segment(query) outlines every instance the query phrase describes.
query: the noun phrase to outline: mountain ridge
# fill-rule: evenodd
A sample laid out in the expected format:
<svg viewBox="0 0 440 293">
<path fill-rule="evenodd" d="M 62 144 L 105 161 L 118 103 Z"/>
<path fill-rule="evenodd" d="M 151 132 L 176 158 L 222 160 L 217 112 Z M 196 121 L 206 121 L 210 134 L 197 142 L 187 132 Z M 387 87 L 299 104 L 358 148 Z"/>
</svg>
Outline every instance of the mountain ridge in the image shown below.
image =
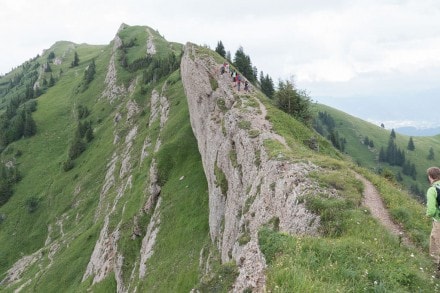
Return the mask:
<svg viewBox="0 0 440 293">
<path fill-rule="evenodd" d="M 347 289 L 358 284 L 372 290 L 379 275 L 390 290 L 434 287 L 429 272 L 420 272 L 419 267 L 429 270 L 428 257 L 419 251 L 400 247 L 399 241 L 386 232 L 375 235 L 368 231 L 382 231 L 380 226 L 360 206 L 362 195 L 360 182 L 351 177 L 353 166 L 322 137 L 278 109 L 253 85 L 249 93 L 237 92 L 227 75 L 220 76 L 219 65 L 226 61 L 209 49 L 189 43 L 185 45 L 167 42 L 148 27 L 122 25 L 114 40 L 107 46 L 76 46 L 80 66 L 70 67 L 74 52 L 70 50 L 61 64 L 49 63 L 53 72 L 61 72 L 57 81 L 37 98 L 37 109 L 33 114 L 37 127 L 36 135 L 10 143 L 1 154 L 2 164 L 13 161 L 24 174 L 8 202 L 0 207 L 0 244 L 1 289 L 7 292 L 19 291 L 124 292 L 152 291 L 165 292 L 231 292 L 276 290 L 297 291 L 303 288 L 315 288 L 322 292 Z M 397 206 L 385 196 L 392 215 L 423 216 L 422 206 L 413 203 L 402 191 L 389 192 L 390 184 L 364 170 L 358 170 L 378 186 L 381 193 L 399 198 Z M 91 125 L 93 136 L 79 156 L 72 159 L 73 168 L 63 169 L 81 125 Z M 423 248 L 423 239 L 429 235 L 428 225 L 412 219 L 392 218 L 402 224 L 417 245 Z M 387 257 L 387 264 L 398 265 L 410 279 L 404 282 L 400 275 L 373 260 Z M 93 61 L 97 65 L 94 77 L 85 87 L 85 73 Z M 305 260 L 308 265 L 323 263 L 322 279 L 316 277 L 316 267 L 302 266 Z M 413 262 L 402 264 L 401 256 L 410 252 L 414 254 Z M 320 146 L 319 151 L 310 149 L 307 141 L 313 137 Z M 30 69 L 48 59 L 44 54 L 30 63 Z M 347 282 L 347 274 L 338 279 L 338 271 L 345 272 L 350 266 L 353 277 Z M 293 278 L 300 267 L 303 280 Z M 387 245 L 377 247 L 375 237 Z M 366 266 L 374 277 L 365 276 Z M 51 73 L 45 72 L 39 78 L 48 78 Z M 371 228 L 360 232 L 359 226 Z M 287 272 L 287 278 L 278 276 Z M 304 254 L 306 258 L 294 259 Z"/>
</svg>

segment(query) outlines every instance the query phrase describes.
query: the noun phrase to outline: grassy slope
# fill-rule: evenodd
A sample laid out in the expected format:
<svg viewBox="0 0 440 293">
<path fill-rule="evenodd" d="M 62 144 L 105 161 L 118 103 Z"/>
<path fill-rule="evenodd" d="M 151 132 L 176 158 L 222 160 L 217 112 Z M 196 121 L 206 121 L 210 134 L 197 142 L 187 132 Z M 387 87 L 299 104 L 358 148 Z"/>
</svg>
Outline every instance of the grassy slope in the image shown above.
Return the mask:
<svg viewBox="0 0 440 293">
<path fill-rule="evenodd" d="M 70 71 L 63 76 L 56 86 L 52 88 L 44 95 L 39 98 L 38 110 L 33 115 L 38 128 L 38 134 L 31 138 L 22 140 L 9 146 L 10 151 L 4 152 L 14 154 L 18 149 L 24 154 L 18 158 L 19 169 L 23 174 L 23 179 L 17 186 L 14 195 L 8 203 L 0 209 L 7 215 L 8 220 L 1 224 L 2 231 L 0 238 L 2 245 L 2 252 L 6 253 L 1 264 L 1 271 L 8 267 L 19 255 L 31 253 L 43 245 L 47 235 L 47 225 L 52 222 L 63 212 L 67 210 L 72 203 L 71 195 L 75 182 L 72 178 L 74 174 L 61 172 L 61 163 L 67 156 L 68 143 L 72 136 L 75 125 L 73 117 L 75 99 L 71 91 L 82 78 L 82 71 L 85 66 L 85 62 L 80 67 Z M 32 214 L 28 213 L 24 204 L 27 198 L 33 196 L 40 198 L 39 209 Z M 97 51 L 96 47 L 81 46 L 76 50 L 84 59 L 95 57 Z"/>
<path fill-rule="evenodd" d="M 115 149 L 113 142 L 113 125 L 116 105 L 110 105 L 107 101 L 99 99 L 102 90 L 111 48 L 82 45 L 76 49 L 80 58 L 80 66 L 74 69 L 64 68 L 63 76 L 54 87 L 38 99 L 38 110 L 34 114 L 38 129 L 37 135 L 29 139 L 19 141 L 10 146 L 9 157 L 19 150 L 24 153 L 18 160 L 24 177 L 17 187 L 14 195 L 6 205 L 0 208 L 0 212 L 7 215 L 7 220 L 0 224 L 0 272 L 1 276 L 19 257 L 32 253 L 43 246 L 48 234 L 48 224 L 52 227 L 51 240 L 65 239 L 70 245 L 61 245 L 50 266 L 38 276 L 39 268 L 35 263 L 25 275 L 33 280 L 29 288 L 42 292 L 56 292 L 61 288 L 65 291 L 85 291 L 91 280 L 80 283 L 103 222 L 94 223 L 94 215 L 108 162 Z M 157 240 L 160 245 L 151 260 L 153 268 L 141 288 L 184 288 L 187 292 L 198 283 L 198 253 L 208 240 L 208 206 L 207 186 L 196 144 L 189 122 L 189 114 L 178 70 L 171 76 L 172 84 L 165 93 L 171 102 L 170 118 L 161 136 L 163 149 L 157 154 L 158 161 L 170 159 L 174 162 L 167 171 L 169 176 L 161 194 L 163 198 L 161 222 L 164 228 L 160 230 Z M 137 161 L 145 138 L 149 134 L 154 143 L 158 134 L 158 124 L 148 130 L 149 106 L 150 93 L 143 96 L 137 88 L 133 97 L 143 110 L 135 119 L 139 127 L 138 134 L 133 146 L 133 186 L 124 196 L 125 200 L 117 206 L 118 211 L 111 219 L 111 226 L 120 223 L 124 227 L 118 246 L 124 257 L 124 279 L 128 280 L 134 264 L 138 261 L 141 236 L 132 241 L 133 218 L 138 215 L 145 201 L 144 191 L 147 187 L 150 156 L 141 167 Z M 80 157 L 75 162 L 75 168 L 68 172 L 62 171 L 62 162 L 66 161 L 68 148 L 76 127 L 75 109 L 80 104 L 88 107 L 92 114 L 86 119 L 93 122 L 95 138 Z M 95 59 L 97 71 L 94 81 L 84 93 L 78 93 L 77 89 L 83 76 L 83 71 L 93 57 Z M 112 274 L 104 281 L 94 287 L 97 292 L 113 291 L 116 284 Z M 36 196 L 40 199 L 38 209 L 33 213 L 27 212 L 24 202 L 29 196 Z M 144 27 L 130 28 L 129 37 L 136 36 L 138 40 L 146 39 Z M 122 137 L 128 132 L 128 126 L 120 124 L 115 131 Z M 149 217 L 145 214 L 140 220 L 142 231 L 146 230 Z M 43 249 L 43 263 L 49 264 L 48 249 Z M 137 54 L 139 48 L 133 47 L 128 56 L 134 58 L 130 53 Z M 64 50 L 57 47 L 58 43 L 54 46 L 56 55 Z M 161 91 L 164 79 L 157 86 L 157 91 Z M 162 46 L 166 45 L 165 41 L 156 36 Z M 63 227 L 54 223 L 61 218 Z M 145 44 L 139 44 L 145 52 Z M 174 43 L 173 48 L 181 48 Z M 175 268 L 171 274 L 169 267 Z M 149 151 L 153 153 L 153 145 Z"/>
<path fill-rule="evenodd" d="M 320 166 L 319 170 L 310 175 L 321 184 L 322 192 L 311 191 L 298 199 L 305 204 L 309 210 L 321 216 L 320 237 L 301 236 L 289 235 L 276 231 L 276 226 L 269 223 L 267 227 L 260 230 L 259 243 L 268 263 L 267 274 L 267 292 L 415 292 L 435 292 L 439 286 L 438 281 L 432 278 L 434 267 L 427 253 L 427 242 L 430 230 L 430 221 L 424 215 L 424 207 L 384 178 L 374 175 L 366 169 L 355 166 L 349 159 L 337 151 L 324 139 L 318 136 L 319 152 L 312 151 L 305 145 L 305 141 L 317 134 L 313 131 L 273 106 L 273 102 L 257 92 L 253 95 L 264 103 L 267 109 L 267 118 L 273 125 L 274 130 L 285 137 L 290 150 L 286 150 L 281 144 L 274 141 L 266 141 L 265 146 L 271 157 L 295 162 L 308 161 Z M 380 223 L 361 205 L 363 188 L 361 182 L 355 179 L 353 171 L 361 173 L 374 183 L 381 193 L 388 208 L 396 221 L 401 223 L 416 245 L 416 248 L 403 247 L 397 237 L 390 235 Z M 325 191 L 330 188 L 337 191 L 338 197 L 330 196 Z M 213 56 L 218 64 L 224 61 L 212 51 Z"/>
<path fill-rule="evenodd" d="M 56 292 L 61 288 L 66 292 L 85 291 L 92 281 L 80 282 L 101 227 L 101 221 L 94 223 L 93 218 L 108 161 L 113 153 L 113 128 L 114 106 L 97 99 L 101 93 L 110 51 L 86 46 L 77 49 L 81 59 L 81 68 L 65 71 L 65 77 L 39 99 L 38 111 L 34 115 L 38 128 L 37 136 L 13 144 L 9 156 L 20 150 L 24 153 L 18 160 L 25 179 L 17 186 L 16 193 L 7 205 L 0 208 L 0 212 L 7 215 L 7 220 L 0 224 L 0 274 L 23 254 L 29 254 L 44 244 L 49 223 L 53 229 L 51 236 L 53 240 L 61 239 L 62 231 L 70 245 L 61 247 L 52 264 L 39 278 L 34 278 L 40 270 L 36 264 L 24 275 L 34 280 L 29 288 L 43 292 Z M 392 237 L 359 205 L 362 188 L 351 172 L 355 167 L 320 137 L 320 153 L 311 152 L 302 142 L 315 134 L 293 119 L 275 109 L 267 98 L 257 95 L 268 107 L 268 117 L 277 132 L 283 135 L 293 151 L 288 152 L 278 145 L 266 144 L 273 156 L 282 151 L 287 159 L 295 161 L 309 160 L 322 167 L 322 171 L 313 175 L 325 188 L 332 187 L 338 190 L 340 198 L 328 198 L 323 194 L 304 195 L 303 200 L 311 210 L 321 215 L 323 237 L 310 237 L 290 236 L 268 229 L 263 229 L 260 234 L 260 244 L 268 262 L 268 291 L 297 292 L 311 290 L 318 292 L 345 291 L 410 292 L 417 291 L 434 292 L 436 284 L 431 277 L 432 267 L 427 256 L 426 247 L 430 224 L 423 216 L 423 207 L 409 198 L 403 191 L 396 192 L 395 186 L 363 169 L 358 169 L 378 187 L 393 215 L 400 217 L 421 251 L 400 247 L 398 239 Z M 208 202 L 207 187 L 195 141 L 189 125 L 189 113 L 177 71 L 169 78 L 173 81 L 166 94 L 171 102 L 170 118 L 161 135 L 162 149 L 155 155 L 167 179 L 162 191 L 161 228 L 157 238 L 158 248 L 150 259 L 147 278 L 141 283 L 134 282 L 140 291 L 187 292 L 198 283 L 198 265 L 199 251 L 208 243 Z M 110 220 L 114 225 L 121 221 L 123 229 L 118 245 L 125 257 L 124 280 L 131 271 L 131 264 L 136 263 L 141 238 L 130 240 L 133 221 L 144 201 L 143 192 L 146 188 L 150 157 L 140 166 L 134 159 L 133 188 L 123 197 L 127 199 L 118 206 L 118 216 Z M 84 104 L 93 111 L 89 119 L 94 122 L 95 138 L 84 154 L 76 161 L 76 168 L 66 173 L 61 171 L 61 164 L 67 156 L 68 143 L 74 132 L 74 109 L 77 104 Z M 151 129 L 146 127 L 149 115 L 149 95 L 141 95 L 137 89 L 133 97 L 145 111 L 134 118 L 141 126 L 133 148 L 133 153 L 139 153 L 145 137 L 149 134 L 154 142 L 158 134 L 157 125 Z M 82 78 L 82 72 L 90 59 L 97 56 L 97 75 L 87 91 L 82 94 L 75 94 L 74 90 Z M 115 292 L 114 276 L 110 275 L 107 279 L 93 287 L 95 292 Z M 41 198 L 39 209 L 31 214 L 26 211 L 24 204 L 26 198 L 33 195 Z M 127 132 L 127 126 L 121 125 L 116 131 L 122 135 Z M 139 219 L 145 229 L 148 222 L 148 214 Z M 57 219 L 63 219 L 63 232 L 55 223 Z M 44 260 L 49 264 L 48 249 L 44 249 Z M 156 86 L 160 92 L 163 80 Z"/>
<path fill-rule="evenodd" d="M 315 104 L 314 111 L 328 112 L 334 119 L 336 123 L 336 128 L 341 136 L 345 137 L 347 141 L 346 148 L 346 153 L 362 166 L 374 171 L 380 168 L 386 168 L 392 170 L 395 175 L 402 169 L 399 167 L 392 167 L 387 164 L 382 163 L 378 163 L 377 159 L 380 149 L 382 146 L 386 149 L 390 135 L 390 131 L 382 128 L 333 108 L 319 104 Z M 410 137 L 396 133 L 396 143 L 399 148 L 405 152 L 406 159 L 415 164 L 417 172 L 417 177 L 415 181 L 411 178 L 402 174 L 404 179 L 403 183 L 408 187 L 414 184 L 418 185 L 420 190 L 424 192 L 428 186 L 426 178 L 426 169 L 431 166 L 436 166 L 440 164 L 440 136 L 426 137 L 413 137 L 415 147 L 414 151 L 406 150 Z M 370 150 L 361 143 L 366 135 L 374 141 L 374 149 Z M 427 159 L 430 147 L 433 147 L 435 155 L 435 160 L 431 161 Z"/>
<path fill-rule="evenodd" d="M 303 196 L 302 200 L 310 210 L 321 216 L 321 229 L 322 237 L 291 236 L 275 231 L 269 227 L 261 230 L 259 237 L 262 250 L 268 262 L 268 290 L 278 292 L 303 292 L 307 291 L 320 292 L 358 292 L 362 291 L 375 292 L 434 292 L 438 287 L 437 281 L 432 279 L 434 268 L 428 256 L 427 249 L 431 223 L 424 215 L 424 207 L 405 192 L 400 190 L 393 184 L 363 168 L 356 167 L 324 142 L 320 141 L 320 153 L 312 152 L 300 144 L 302 140 L 315 134 L 269 105 L 268 116 L 277 132 L 288 136 L 287 142 L 294 151 L 285 155 L 291 160 L 309 160 L 323 168 L 312 175 L 321 185 L 323 189 L 332 188 L 338 190 L 339 198 L 328 197 L 325 193 L 314 193 Z M 386 204 L 395 220 L 403 225 L 416 244 L 417 249 L 402 247 L 398 238 L 391 236 L 361 205 L 363 187 L 354 177 L 353 169 L 361 173 L 374 183 L 382 195 Z M 372 135 L 373 139 L 385 130 L 377 129 L 378 134 Z M 267 106 L 271 101 L 264 100 Z M 357 125 L 351 127 L 357 129 Z"/>
</svg>

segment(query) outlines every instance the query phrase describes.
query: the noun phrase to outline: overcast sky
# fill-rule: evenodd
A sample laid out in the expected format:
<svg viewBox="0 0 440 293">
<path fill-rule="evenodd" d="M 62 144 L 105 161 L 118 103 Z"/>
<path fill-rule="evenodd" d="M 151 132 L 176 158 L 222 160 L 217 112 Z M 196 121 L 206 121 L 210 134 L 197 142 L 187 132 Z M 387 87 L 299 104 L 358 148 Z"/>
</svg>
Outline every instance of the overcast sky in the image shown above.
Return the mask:
<svg viewBox="0 0 440 293">
<path fill-rule="evenodd" d="M 208 45 L 214 49 L 218 40 L 222 41 L 228 51 L 233 55 L 241 45 L 259 71 L 267 72 L 277 84 L 278 78 L 287 79 L 293 77 L 298 88 L 307 90 L 313 100 L 335 107 L 363 119 L 377 123 L 384 123 L 387 128 L 406 124 L 421 126 L 440 126 L 440 113 L 435 111 L 440 89 L 440 0 L 371 0 L 367 1 L 327 0 L 230 1 L 166 0 L 0 0 L 0 24 L 1 30 L 0 63 L 0 74 L 9 72 L 12 68 L 37 55 L 57 41 L 64 40 L 80 43 L 108 44 L 113 38 L 122 22 L 131 25 L 146 25 L 158 30 L 168 40 L 182 43 L 191 42 Z"/>
</svg>

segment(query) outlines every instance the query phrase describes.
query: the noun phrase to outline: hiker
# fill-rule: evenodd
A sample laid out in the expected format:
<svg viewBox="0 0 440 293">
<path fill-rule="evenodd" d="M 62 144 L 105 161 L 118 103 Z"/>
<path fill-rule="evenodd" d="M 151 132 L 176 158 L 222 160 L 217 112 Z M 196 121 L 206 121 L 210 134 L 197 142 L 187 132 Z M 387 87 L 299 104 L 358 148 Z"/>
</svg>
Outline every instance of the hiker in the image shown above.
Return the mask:
<svg viewBox="0 0 440 293">
<path fill-rule="evenodd" d="M 238 90 L 239 91 L 240 91 L 241 77 L 239 74 L 237 74 L 236 79 Z"/>
<path fill-rule="evenodd" d="M 430 236 L 429 252 L 434 261 L 437 266 L 437 276 L 440 276 L 440 211 L 437 204 L 437 193 L 436 186 L 440 187 L 440 168 L 436 167 L 431 167 L 427 169 L 427 174 L 429 182 L 431 185 L 428 189 L 426 193 L 426 215 L 433 218 L 432 224 L 432 228 Z"/>
<path fill-rule="evenodd" d="M 221 74 L 222 76 L 225 72 L 225 67 L 223 64 L 221 67 Z"/>
<path fill-rule="evenodd" d="M 244 91 L 248 92 L 249 90 L 248 85 L 248 81 L 246 80 L 244 84 Z"/>
<path fill-rule="evenodd" d="M 228 74 L 230 70 L 229 63 L 224 62 L 226 63 L 223 65 L 225 65 L 225 69 Z"/>
<path fill-rule="evenodd" d="M 234 84 L 235 87 L 236 77 L 236 72 L 233 70 L 231 74 L 232 78 L 232 81 Z"/>
</svg>

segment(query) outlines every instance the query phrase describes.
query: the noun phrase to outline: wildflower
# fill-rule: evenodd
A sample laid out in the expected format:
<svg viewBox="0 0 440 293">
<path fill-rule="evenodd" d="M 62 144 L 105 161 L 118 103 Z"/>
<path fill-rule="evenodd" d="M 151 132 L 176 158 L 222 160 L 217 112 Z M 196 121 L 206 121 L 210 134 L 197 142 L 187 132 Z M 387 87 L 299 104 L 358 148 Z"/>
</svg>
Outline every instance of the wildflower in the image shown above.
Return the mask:
<svg viewBox="0 0 440 293">
<path fill-rule="evenodd" d="M 412 252 L 410 256 L 414 258 L 415 257 L 413 253 Z"/>
</svg>

